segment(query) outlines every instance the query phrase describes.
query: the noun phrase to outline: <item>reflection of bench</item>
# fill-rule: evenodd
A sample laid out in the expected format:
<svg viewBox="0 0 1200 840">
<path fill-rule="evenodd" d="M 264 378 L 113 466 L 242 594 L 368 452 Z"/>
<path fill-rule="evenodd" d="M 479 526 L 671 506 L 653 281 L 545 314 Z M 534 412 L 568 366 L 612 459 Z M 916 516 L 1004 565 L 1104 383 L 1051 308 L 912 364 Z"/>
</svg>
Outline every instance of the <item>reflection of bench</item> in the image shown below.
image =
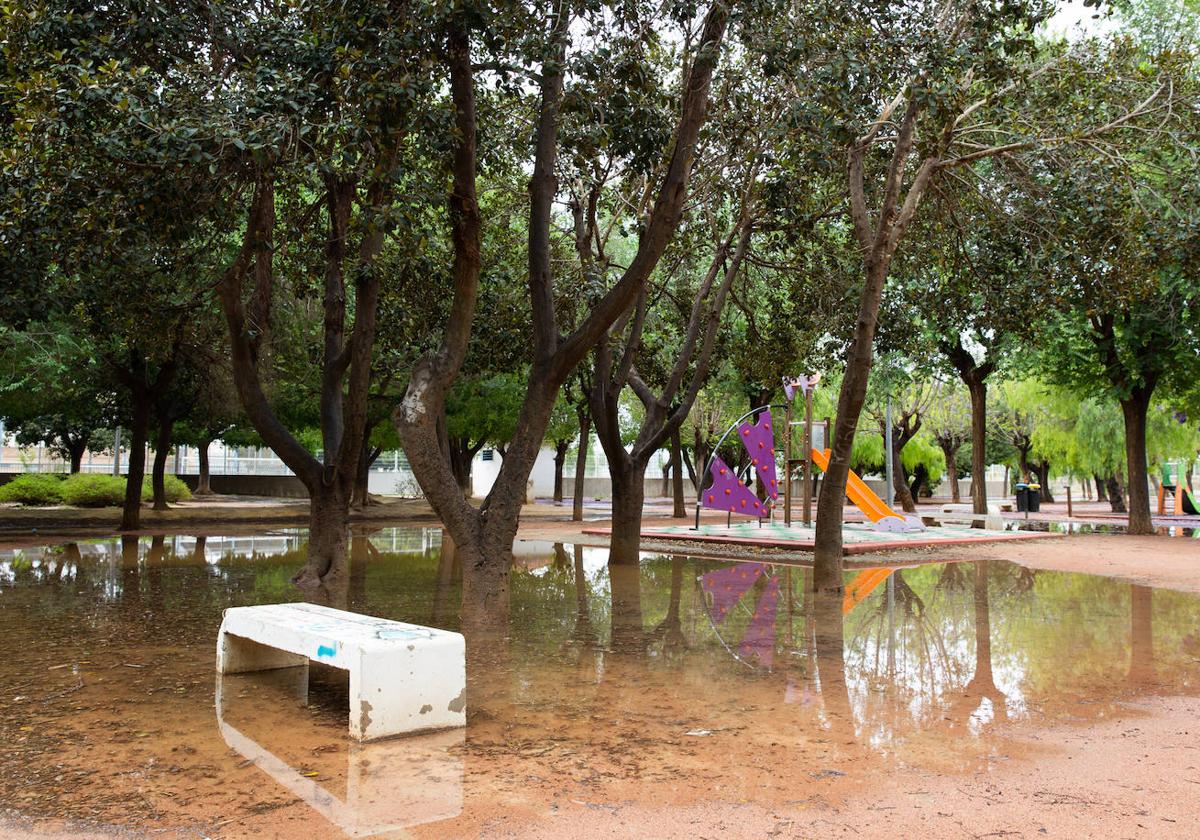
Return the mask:
<svg viewBox="0 0 1200 840">
<path fill-rule="evenodd" d="M 312 726 L 311 716 L 288 700 L 307 698 L 307 678 L 298 667 L 255 677 L 216 677 L 215 698 L 217 721 L 226 744 L 351 837 L 406 836 L 403 829 L 457 817 L 463 808 L 463 728 L 370 743 L 329 744 L 327 727 Z M 253 678 L 253 686 L 243 684 Z"/>
<path fill-rule="evenodd" d="M 302 603 L 230 608 L 225 611 L 217 642 L 217 671 L 225 674 L 309 665 L 310 660 L 349 672 L 350 733 L 355 739 L 366 740 L 425 730 L 465 726 L 465 644 L 460 634 Z"/>
</svg>

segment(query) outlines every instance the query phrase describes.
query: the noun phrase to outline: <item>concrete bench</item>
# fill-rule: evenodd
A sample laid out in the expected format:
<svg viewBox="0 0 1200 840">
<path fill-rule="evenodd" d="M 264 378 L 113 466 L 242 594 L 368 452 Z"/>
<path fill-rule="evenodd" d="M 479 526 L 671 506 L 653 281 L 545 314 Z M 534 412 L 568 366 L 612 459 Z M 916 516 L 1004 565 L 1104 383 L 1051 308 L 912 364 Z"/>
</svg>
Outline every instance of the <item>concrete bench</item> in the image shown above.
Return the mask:
<svg viewBox="0 0 1200 840">
<path fill-rule="evenodd" d="M 310 660 L 349 672 L 349 725 L 351 736 L 361 741 L 408 733 L 465 726 L 465 642 L 460 634 L 303 603 L 229 608 L 225 611 L 217 642 L 217 671 L 223 674 L 307 666 Z"/>
<path fill-rule="evenodd" d="M 973 505 L 969 503 L 949 503 L 941 505 L 941 511 L 944 513 L 974 514 Z M 999 514 L 1001 510 L 1001 506 L 995 503 L 989 503 L 987 512 L 994 515 Z"/>
</svg>

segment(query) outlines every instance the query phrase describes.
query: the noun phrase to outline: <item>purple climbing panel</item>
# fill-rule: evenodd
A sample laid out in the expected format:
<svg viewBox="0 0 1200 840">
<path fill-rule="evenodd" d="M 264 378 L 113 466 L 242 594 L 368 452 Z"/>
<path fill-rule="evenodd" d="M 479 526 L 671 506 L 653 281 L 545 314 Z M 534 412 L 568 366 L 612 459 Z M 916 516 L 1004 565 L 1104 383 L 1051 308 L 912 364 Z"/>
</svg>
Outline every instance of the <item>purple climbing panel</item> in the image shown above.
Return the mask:
<svg viewBox="0 0 1200 840">
<path fill-rule="evenodd" d="M 702 492 L 702 503 L 704 507 L 728 511 L 757 518 L 764 518 L 767 512 L 766 507 L 746 485 L 738 479 L 733 470 L 719 457 L 714 457 L 710 469 L 712 484 Z"/>
<path fill-rule="evenodd" d="M 753 585 L 764 571 L 764 566 L 756 563 L 744 563 L 731 567 L 717 570 L 701 575 L 701 584 L 703 591 L 711 597 L 710 613 L 715 621 L 723 622 L 729 612 Z"/>
<path fill-rule="evenodd" d="M 739 426 L 739 436 L 751 459 L 751 462 L 771 499 L 778 499 L 778 491 L 774 445 L 774 434 L 771 414 L 769 409 L 760 413 L 755 424 L 744 423 Z"/>
</svg>

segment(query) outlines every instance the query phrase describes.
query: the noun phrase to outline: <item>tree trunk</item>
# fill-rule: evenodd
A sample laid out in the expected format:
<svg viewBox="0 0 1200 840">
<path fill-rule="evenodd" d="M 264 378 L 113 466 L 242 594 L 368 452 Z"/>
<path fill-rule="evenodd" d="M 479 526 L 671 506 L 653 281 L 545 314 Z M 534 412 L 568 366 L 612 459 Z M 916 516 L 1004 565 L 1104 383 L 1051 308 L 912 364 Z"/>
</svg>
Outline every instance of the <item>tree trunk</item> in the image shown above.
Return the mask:
<svg viewBox="0 0 1200 840">
<path fill-rule="evenodd" d="M 132 396 L 133 408 L 130 445 L 127 462 L 128 467 L 124 501 L 120 531 L 137 530 L 140 526 L 141 493 L 145 467 L 146 444 L 148 437 L 151 412 L 151 400 L 148 394 L 135 392 Z"/>
<path fill-rule="evenodd" d="M 1055 503 L 1050 484 L 1050 464 L 1046 459 L 1035 466 L 1040 487 L 1039 492 L 1041 502 L 1046 503 Z"/>
<path fill-rule="evenodd" d="M 78 474 L 81 470 L 82 459 L 87 447 L 87 437 L 85 436 L 77 440 L 65 439 L 70 459 L 70 474 Z"/>
<path fill-rule="evenodd" d="M 580 407 L 577 411 L 580 433 L 574 480 L 572 521 L 582 521 L 587 459 L 591 433 L 590 424 L 590 416 L 585 407 Z"/>
<path fill-rule="evenodd" d="M 629 458 L 624 461 L 624 468 L 617 466 L 615 460 L 609 464 L 613 490 L 612 507 L 612 525 L 610 549 L 610 564 L 635 564 L 639 561 L 640 539 L 644 499 L 644 483 L 647 463 L 639 459 Z"/>
<path fill-rule="evenodd" d="M 1107 487 L 1105 479 L 1096 473 L 1093 477 L 1093 482 L 1095 489 L 1095 493 L 1096 501 L 1108 501 L 1107 491 Z"/>
<path fill-rule="evenodd" d="M 1127 513 L 1124 497 L 1124 493 L 1119 475 L 1113 474 L 1108 477 L 1105 481 L 1106 495 L 1110 505 L 1111 511 L 1117 513 Z"/>
<path fill-rule="evenodd" d="M 564 480 L 563 475 L 565 462 L 570 443 L 569 441 L 555 441 L 555 454 L 554 463 L 555 467 L 554 480 L 554 488 L 553 501 L 562 504 L 564 497 Z"/>
<path fill-rule="evenodd" d="M 915 499 L 917 492 L 914 485 L 911 489 L 907 481 L 906 472 L 902 463 L 902 450 L 905 443 L 896 429 L 893 429 L 893 464 L 892 477 L 895 496 L 900 503 L 904 512 L 913 513 L 917 511 Z"/>
<path fill-rule="evenodd" d="M 505 538 L 502 532 L 484 528 L 477 544 L 458 544 L 456 548 L 458 560 L 462 568 L 462 601 L 461 624 L 473 659 L 490 647 L 502 642 L 508 633 L 509 601 L 509 581 L 512 562 L 512 546 L 515 535 Z"/>
<path fill-rule="evenodd" d="M 916 512 L 915 502 L 921 497 L 921 486 L 928 483 L 928 472 L 923 464 L 918 464 L 911 478 L 908 488 L 910 496 L 914 503 L 913 510 L 908 512 Z"/>
<path fill-rule="evenodd" d="M 331 484 L 310 488 L 310 518 L 306 565 L 292 577 L 292 582 L 316 603 L 337 602 L 337 593 L 348 586 L 347 565 L 347 553 L 349 522 L 349 495 L 345 482 L 335 478 Z"/>
<path fill-rule="evenodd" d="M 974 514 L 986 514 L 988 510 L 986 483 L 987 458 L 986 453 L 986 416 L 987 386 L 985 378 L 971 377 L 965 380 L 969 391 L 971 406 L 971 452 L 972 462 L 971 495 Z"/>
<path fill-rule="evenodd" d="M 677 426 L 672 432 L 670 438 L 670 443 L 672 451 L 673 467 L 673 495 L 674 499 L 673 516 L 677 518 L 686 518 L 687 514 L 684 496 L 683 469 L 684 458 L 679 430 Z"/>
<path fill-rule="evenodd" d="M 1020 472 L 1020 481 L 1027 482 L 1033 477 L 1033 471 L 1028 458 L 1028 456 L 1032 445 L 1024 447 L 1017 446 L 1018 467 Z"/>
<path fill-rule="evenodd" d="M 1128 533 L 1132 535 L 1148 535 L 1154 533 L 1148 488 L 1146 439 L 1146 420 L 1151 391 L 1138 388 L 1130 398 L 1120 401 L 1124 418 L 1129 501 Z"/>
<path fill-rule="evenodd" d="M 873 361 L 873 342 L 883 286 L 887 276 L 887 263 L 868 263 L 866 282 L 839 395 L 836 419 L 828 468 L 821 484 L 815 520 L 814 563 L 814 585 L 819 592 L 836 593 L 843 591 L 843 526 L 847 484 L 853 443 L 865 399 L 867 386 Z"/>
<path fill-rule="evenodd" d="M 165 483 L 165 470 L 171 444 L 173 421 L 165 418 L 160 420 L 153 464 L 152 475 L 153 501 L 152 509 L 156 511 L 164 511 L 169 509 L 166 498 Z"/>
<path fill-rule="evenodd" d="M 950 484 L 951 488 L 951 499 L 953 503 L 960 503 L 961 499 L 956 462 L 955 458 L 957 447 L 952 447 L 949 442 L 941 443 L 941 448 L 945 457 L 946 465 L 947 480 Z"/>
<path fill-rule="evenodd" d="M 354 486 L 352 493 L 352 507 L 360 511 L 372 504 L 376 503 L 372 498 L 369 491 L 369 481 L 370 469 L 382 452 L 382 447 L 372 447 L 370 443 L 370 434 L 375 424 L 370 422 L 364 432 L 360 456 L 356 471 Z"/>
<path fill-rule="evenodd" d="M 472 475 L 473 459 L 479 448 L 472 446 L 466 438 L 451 437 L 449 441 L 449 458 L 451 470 L 458 485 L 464 496 L 470 499 L 473 494 Z"/>
<path fill-rule="evenodd" d="M 210 470 L 209 449 L 212 441 L 206 439 L 201 441 L 197 448 L 199 459 L 199 471 L 197 487 L 194 495 L 211 495 L 213 492 L 210 485 Z"/>
</svg>

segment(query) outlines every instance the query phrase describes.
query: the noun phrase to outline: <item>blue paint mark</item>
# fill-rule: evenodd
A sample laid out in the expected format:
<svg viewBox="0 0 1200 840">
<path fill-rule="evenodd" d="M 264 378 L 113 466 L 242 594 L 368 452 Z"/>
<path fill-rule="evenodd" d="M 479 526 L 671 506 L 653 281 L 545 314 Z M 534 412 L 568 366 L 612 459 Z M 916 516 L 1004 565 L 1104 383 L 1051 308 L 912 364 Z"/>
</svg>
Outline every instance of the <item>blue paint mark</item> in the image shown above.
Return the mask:
<svg viewBox="0 0 1200 840">
<path fill-rule="evenodd" d="M 336 649 L 337 648 L 325 645 L 319 645 L 317 652 L 317 658 L 333 658 L 336 654 Z"/>
</svg>

